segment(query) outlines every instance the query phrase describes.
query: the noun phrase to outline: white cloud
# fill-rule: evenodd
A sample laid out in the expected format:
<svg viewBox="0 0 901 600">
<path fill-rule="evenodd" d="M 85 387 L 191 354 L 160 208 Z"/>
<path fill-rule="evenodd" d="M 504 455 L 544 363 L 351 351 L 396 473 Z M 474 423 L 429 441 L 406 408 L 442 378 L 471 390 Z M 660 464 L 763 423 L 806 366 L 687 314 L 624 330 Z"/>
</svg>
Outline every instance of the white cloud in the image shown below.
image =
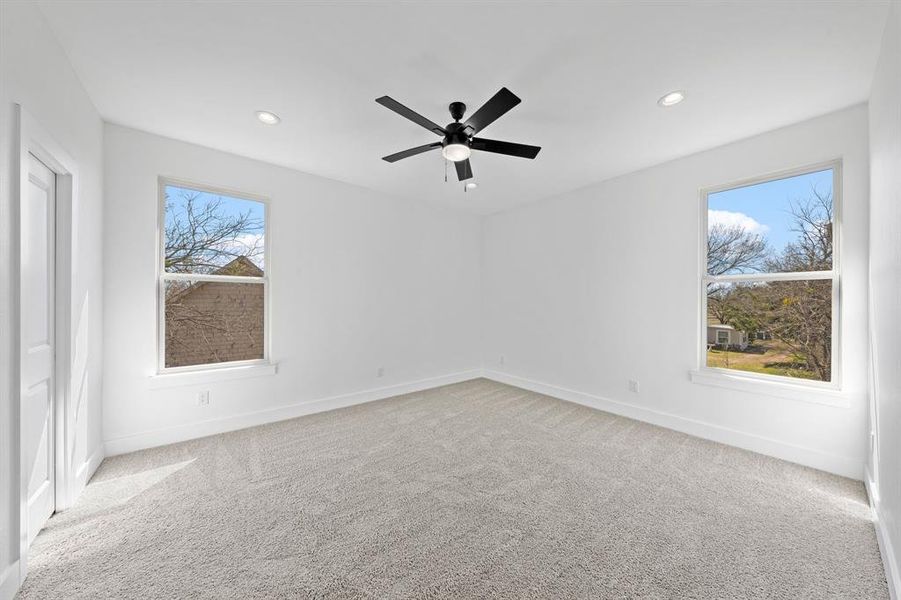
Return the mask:
<svg viewBox="0 0 901 600">
<path fill-rule="evenodd" d="M 722 225 L 727 227 L 738 226 L 750 233 L 761 234 L 765 233 L 769 230 L 768 226 L 760 223 L 753 218 L 741 212 L 736 212 L 720 210 L 708 210 L 708 228 L 717 225 Z"/>
<path fill-rule="evenodd" d="M 264 234 L 260 233 L 244 233 L 227 242 L 235 248 L 241 248 L 249 251 L 254 249 L 263 250 Z"/>
</svg>

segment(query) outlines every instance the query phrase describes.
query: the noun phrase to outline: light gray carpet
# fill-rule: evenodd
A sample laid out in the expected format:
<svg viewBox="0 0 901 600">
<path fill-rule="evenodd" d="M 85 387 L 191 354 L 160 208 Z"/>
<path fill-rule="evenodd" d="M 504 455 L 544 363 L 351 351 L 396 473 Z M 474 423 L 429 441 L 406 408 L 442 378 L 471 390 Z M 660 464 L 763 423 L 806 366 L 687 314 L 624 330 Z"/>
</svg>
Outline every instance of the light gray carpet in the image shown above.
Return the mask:
<svg viewBox="0 0 901 600">
<path fill-rule="evenodd" d="M 888 594 L 863 487 L 856 482 L 484 380 L 480 380 L 105 460 L 76 507 L 53 518 L 34 544 L 22 598 L 746 598 L 888 598 Z"/>
</svg>

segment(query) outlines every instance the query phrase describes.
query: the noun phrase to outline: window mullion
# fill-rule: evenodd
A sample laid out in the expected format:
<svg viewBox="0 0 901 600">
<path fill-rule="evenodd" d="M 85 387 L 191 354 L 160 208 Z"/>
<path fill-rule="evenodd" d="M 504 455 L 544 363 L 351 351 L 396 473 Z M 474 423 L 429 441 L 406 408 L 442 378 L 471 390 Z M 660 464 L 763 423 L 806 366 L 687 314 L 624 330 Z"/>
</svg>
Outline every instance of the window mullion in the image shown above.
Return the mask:
<svg viewBox="0 0 901 600">
<path fill-rule="evenodd" d="M 217 275 L 207 274 L 183 273 L 162 273 L 161 278 L 165 281 L 200 281 L 211 282 L 234 283 L 252 283 L 261 284 L 265 282 L 266 277 L 236 276 Z"/>
<path fill-rule="evenodd" d="M 778 281 L 791 281 L 822 280 L 833 279 L 837 276 L 834 270 L 828 271 L 795 272 L 773 273 L 756 273 L 725 275 L 704 275 L 703 279 L 705 283 L 732 283 Z"/>
</svg>

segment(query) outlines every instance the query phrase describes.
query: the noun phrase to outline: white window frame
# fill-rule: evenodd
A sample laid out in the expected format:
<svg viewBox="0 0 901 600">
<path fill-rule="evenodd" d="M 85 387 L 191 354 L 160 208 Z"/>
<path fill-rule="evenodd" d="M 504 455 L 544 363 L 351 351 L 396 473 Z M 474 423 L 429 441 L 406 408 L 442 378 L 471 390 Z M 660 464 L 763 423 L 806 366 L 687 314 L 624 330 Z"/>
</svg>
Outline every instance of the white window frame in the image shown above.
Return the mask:
<svg viewBox="0 0 901 600">
<path fill-rule="evenodd" d="M 730 343 L 730 336 L 728 330 L 718 329 L 716 331 L 716 345 L 728 346 Z M 725 334 L 725 341 L 721 341 L 721 334 Z"/>
<path fill-rule="evenodd" d="M 700 248 L 699 289 L 700 297 L 698 359 L 698 369 L 691 378 L 698 383 L 712 383 L 715 378 L 737 381 L 747 387 L 747 383 L 782 384 L 797 388 L 806 388 L 841 391 L 841 288 L 840 284 L 841 260 L 842 198 L 843 185 L 841 158 L 790 169 L 717 186 L 705 188 L 700 191 Z M 787 281 L 807 281 L 828 279 L 832 284 L 831 381 L 826 382 L 776 375 L 756 373 L 718 367 L 707 366 L 707 284 L 717 282 L 721 283 Z M 833 173 L 833 250 L 832 270 L 826 271 L 777 273 L 756 273 L 712 276 L 707 274 L 708 195 L 720 192 L 816 172 L 831 169 Z"/>
<path fill-rule="evenodd" d="M 157 269 L 157 320 L 158 338 L 157 375 L 164 375 L 228 369 L 239 367 L 255 367 L 271 365 L 270 356 L 270 303 L 269 282 L 271 265 L 270 252 L 270 202 L 268 198 L 260 195 L 176 178 L 159 176 L 158 181 Z M 193 281 L 230 282 L 262 285 L 264 290 L 263 358 L 259 359 L 210 363 L 177 367 L 165 367 L 165 285 L 167 281 Z M 213 194 L 262 203 L 264 218 L 264 273 L 262 277 L 233 276 L 204 274 L 170 273 L 165 272 L 165 223 L 166 211 L 165 190 L 166 186 L 175 186 Z"/>
</svg>

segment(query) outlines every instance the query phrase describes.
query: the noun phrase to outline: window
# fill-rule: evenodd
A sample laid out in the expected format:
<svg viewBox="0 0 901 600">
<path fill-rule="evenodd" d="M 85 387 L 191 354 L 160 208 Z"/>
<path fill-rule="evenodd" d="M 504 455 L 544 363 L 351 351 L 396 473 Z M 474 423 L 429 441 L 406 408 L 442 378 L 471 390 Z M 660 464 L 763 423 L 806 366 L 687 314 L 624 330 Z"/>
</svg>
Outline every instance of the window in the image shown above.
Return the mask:
<svg viewBox="0 0 901 600">
<path fill-rule="evenodd" d="M 267 360 L 266 320 L 268 287 L 266 240 L 267 205 L 262 200 L 218 191 L 204 187 L 160 180 L 161 221 L 159 301 L 160 355 L 161 370 L 197 368 L 206 365 Z"/>
<path fill-rule="evenodd" d="M 837 383 L 837 354 L 834 350 L 838 329 L 838 212 L 841 186 L 840 163 L 835 162 L 770 178 L 703 191 L 702 211 L 706 232 L 703 242 L 702 305 L 701 364 L 710 369 L 726 369 L 761 378 L 789 378 L 793 381 Z"/>
</svg>

